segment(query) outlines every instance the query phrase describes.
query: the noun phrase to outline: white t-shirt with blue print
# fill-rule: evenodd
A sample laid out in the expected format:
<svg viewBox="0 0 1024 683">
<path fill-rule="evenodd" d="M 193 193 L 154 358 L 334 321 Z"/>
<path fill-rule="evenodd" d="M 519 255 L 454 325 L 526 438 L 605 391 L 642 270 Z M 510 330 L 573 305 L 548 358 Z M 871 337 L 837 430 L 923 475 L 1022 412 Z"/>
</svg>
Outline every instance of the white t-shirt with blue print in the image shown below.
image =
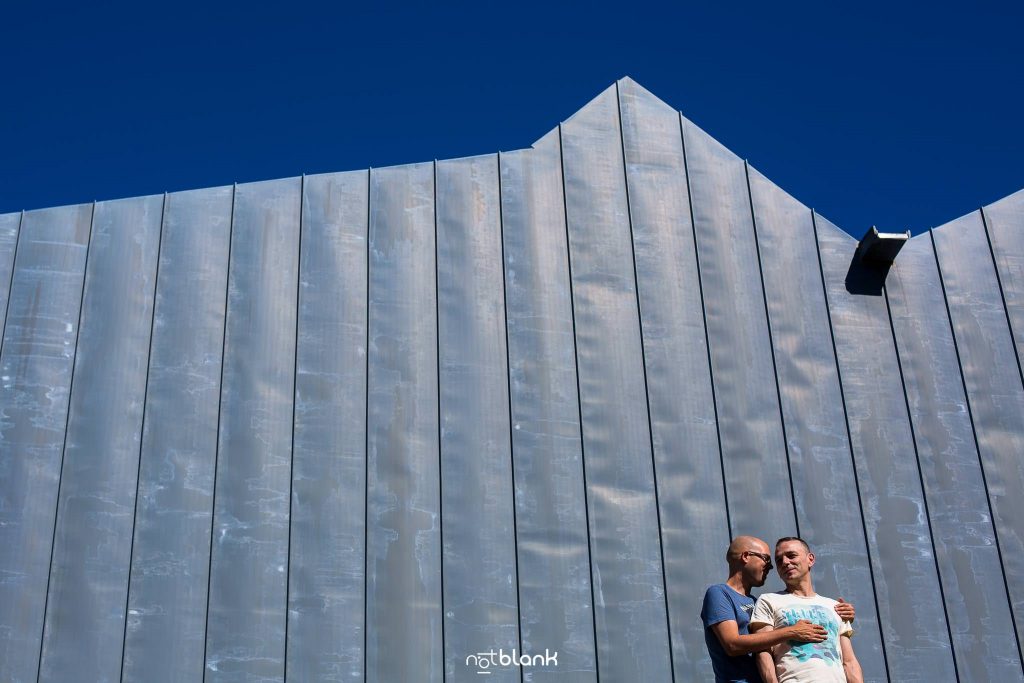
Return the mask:
<svg viewBox="0 0 1024 683">
<path fill-rule="evenodd" d="M 836 601 L 822 596 L 805 597 L 786 592 L 764 594 L 757 600 L 749 624 L 766 624 L 778 629 L 793 624 L 802 619 L 821 625 L 828 633 L 827 639 L 820 643 L 802 643 L 791 641 L 775 646 L 772 651 L 779 683 L 846 683 L 839 637 L 853 635 L 852 624 L 841 620 L 835 610 Z"/>
</svg>

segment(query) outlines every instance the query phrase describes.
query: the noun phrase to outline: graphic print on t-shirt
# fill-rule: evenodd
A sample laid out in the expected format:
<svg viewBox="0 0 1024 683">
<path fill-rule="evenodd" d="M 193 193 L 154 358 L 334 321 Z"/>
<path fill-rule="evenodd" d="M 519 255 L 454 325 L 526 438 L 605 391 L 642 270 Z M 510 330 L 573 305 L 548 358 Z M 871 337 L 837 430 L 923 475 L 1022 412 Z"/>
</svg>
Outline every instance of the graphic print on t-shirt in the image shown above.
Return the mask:
<svg viewBox="0 0 1024 683">
<path fill-rule="evenodd" d="M 818 643 L 803 643 L 793 640 L 789 641 L 790 650 L 789 654 L 795 657 L 802 663 L 812 659 L 821 659 L 830 664 L 841 664 L 838 645 L 839 623 L 831 617 L 826 608 L 816 605 L 783 608 L 780 613 L 785 626 L 793 625 L 803 619 L 822 626 L 826 629 L 828 635 L 825 641 Z"/>
</svg>

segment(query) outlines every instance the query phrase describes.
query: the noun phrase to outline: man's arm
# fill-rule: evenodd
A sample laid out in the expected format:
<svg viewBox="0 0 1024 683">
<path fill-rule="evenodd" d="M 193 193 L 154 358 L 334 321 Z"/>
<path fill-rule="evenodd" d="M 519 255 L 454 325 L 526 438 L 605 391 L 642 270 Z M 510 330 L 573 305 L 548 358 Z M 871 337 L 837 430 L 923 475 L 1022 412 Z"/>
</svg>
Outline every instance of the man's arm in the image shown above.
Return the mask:
<svg viewBox="0 0 1024 683">
<path fill-rule="evenodd" d="M 824 642 L 827 638 L 827 631 L 822 627 L 806 620 L 800 620 L 796 624 L 776 630 L 765 624 L 759 624 L 760 628 L 757 633 L 739 634 L 737 622 L 733 620 L 726 620 L 710 626 L 728 656 L 738 656 L 761 651 L 788 640 L 797 640 L 801 642 Z M 751 629 L 755 628 L 755 624 L 750 624 Z"/>
<path fill-rule="evenodd" d="M 763 683 L 777 683 L 777 679 L 774 658 L 770 651 L 766 650 L 756 654 L 756 664 Z M 762 625 L 762 628 L 758 631 L 758 635 L 775 632 L 772 626 L 768 625 Z"/>
<path fill-rule="evenodd" d="M 863 674 L 859 663 L 853 651 L 851 639 L 847 634 L 839 637 L 841 648 L 843 661 L 843 665 L 847 683 L 863 683 Z"/>
</svg>

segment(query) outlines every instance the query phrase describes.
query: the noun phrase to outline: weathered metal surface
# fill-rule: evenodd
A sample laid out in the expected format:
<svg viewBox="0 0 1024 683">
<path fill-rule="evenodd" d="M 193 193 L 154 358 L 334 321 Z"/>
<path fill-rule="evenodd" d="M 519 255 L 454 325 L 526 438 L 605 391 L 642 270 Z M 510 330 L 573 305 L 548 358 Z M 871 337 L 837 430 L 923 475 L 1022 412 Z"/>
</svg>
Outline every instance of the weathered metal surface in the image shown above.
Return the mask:
<svg viewBox="0 0 1024 683">
<path fill-rule="evenodd" d="M 0 215 L 0 353 L 2 353 L 2 333 L 6 316 L 9 294 L 15 259 L 19 228 L 24 213 Z"/>
<path fill-rule="evenodd" d="M 890 679 L 894 681 L 956 680 L 956 676 L 919 473 L 890 321 L 883 292 L 872 289 L 877 273 L 850 267 L 857 242 L 826 220 L 816 216 L 817 235 L 851 437 L 881 625 Z"/>
<path fill-rule="evenodd" d="M 437 162 L 437 251 L 442 507 L 444 580 L 446 681 L 478 681 L 478 668 L 466 665 L 466 656 L 495 649 L 522 651 L 519 636 L 513 487 L 502 263 L 501 212 L 497 155 Z M 496 669 L 487 680 L 519 681 L 516 668 Z"/>
<path fill-rule="evenodd" d="M 1015 343 L 1018 359 L 1018 370 L 1024 362 L 1024 189 L 986 207 L 982 210 L 988 237 L 999 277 L 999 282 Z"/>
<path fill-rule="evenodd" d="M 865 536 L 850 445 L 823 281 L 817 252 L 812 212 L 753 169 L 749 169 L 750 191 L 770 323 L 791 467 L 791 473 L 800 535 L 809 542 L 818 559 L 815 569 L 815 588 L 820 594 L 847 599 L 857 607 L 857 629 L 856 650 L 867 680 L 885 679 L 885 663 Z"/>
<path fill-rule="evenodd" d="M 993 526 L 962 378 L 930 235 L 924 234 L 906 243 L 885 284 L 905 383 L 946 607 L 961 680 L 1013 680 L 1022 670 Z"/>
<path fill-rule="evenodd" d="M 749 534 L 771 540 L 795 534 L 797 528 L 771 348 L 744 162 L 686 119 L 682 119 L 697 249 L 703 290 L 730 522 L 732 535 Z M 773 577 L 767 588 L 774 591 L 782 587 Z"/>
<path fill-rule="evenodd" d="M 1024 393 L 1006 312 L 981 213 L 976 212 L 933 230 L 935 248 L 960 359 L 969 404 L 973 415 L 976 438 L 1014 616 L 1017 620 L 1017 639 L 1021 643 L 1019 616 L 1024 608 L 1024 501 L 1020 494 L 1024 486 Z"/>
<path fill-rule="evenodd" d="M 85 205 L 26 212 L 22 222 L 18 260 L 14 269 L 0 361 L 0 549 L 0 672 L 0 679 L 19 683 L 37 680 L 68 405 L 93 207 Z"/>
<path fill-rule="evenodd" d="M 624 78 L 531 148 L 504 154 L 268 182 L 0 216 L 0 678 L 6 681 L 478 680 L 478 670 L 506 681 L 691 681 L 711 677 L 698 614 L 704 588 L 727 577 L 723 555 L 730 533 L 804 535 L 817 552 L 816 589 L 858 606 L 856 648 L 869 681 L 1024 680 L 1018 615 L 1024 608 L 1024 382 L 1020 366 L 1024 318 L 1024 190 L 906 244 L 889 270 L 855 263 L 856 241 L 814 214 L 636 83 Z M 496 658 L 513 652 L 556 658 L 522 668 Z"/>
<path fill-rule="evenodd" d="M 442 681 L 444 672 L 442 605 L 438 376 L 434 165 L 429 163 L 372 170 L 370 176 L 369 349 L 367 431 L 367 532 L 366 677 L 373 681 Z"/>
<path fill-rule="evenodd" d="M 362 677 L 364 669 L 365 471 L 367 288 L 368 172 L 307 176 L 303 185 L 298 335 L 297 346 L 289 595 L 287 679 L 316 681 L 349 681 Z"/>
<path fill-rule="evenodd" d="M 643 359 L 616 88 L 610 88 L 561 126 L 561 134 L 571 279 L 574 307 L 585 471 L 587 478 L 599 675 L 610 680 L 667 681 L 671 675 L 671 655 L 661 559 L 660 529 L 656 500 Z"/>
<path fill-rule="evenodd" d="M 53 545 L 39 681 L 85 680 L 112 681 L 120 677 L 132 534 L 157 261 L 164 197 L 159 196 L 98 203 L 94 214 L 71 393 Z"/>
<path fill-rule="evenodd" d="M 283 679 L 285 650 L 292 433 L 300 213 L 300 178 L 240 185 L 235 190 L 225 330 L 207 620 L 205 681 L 271 681 Z"/>
<path fill-rule="evenodd" d="M 627 80 L 619 84 L 621 121 L 650 414 L 658 487 L 664 566 L 676 680 L 696 680 L 711 670 L 701 623 L 693 617 L 700 612 L 702 592 L 691 587 L 722 573 L 721 551 L 728 542 L 728 527 L 700 287 L 689 202 L 679 114 L 635 83 Z"/>
<path fill-rule="evenodd" d="M 233 190 L 230 186 L 167 195 L 164 211 L 138 486 L 123 661 L 123 681 L 173 682 L 202 681 L 206 625 L 207 591 L 223 337 Z"/>
<path fill-rule="evenodd" d="M 533 148 L 501 155 L 501 191 L 513 452 L 515 483 L 520 619 L 523 651 L 532 654 L 551 648 L 559 653 L 559 668 L 523 671 L 525 680 L 580 682 L 596 681 L 594 622 L 575 357 L 559 138 L 557 129 L 541 139 Z"/>
<path fill-rule="evenodd" d="M 983 217 L 998 276 L 998 281 L 1017 354 L 1018 370 L 1024 382 L 1024 294 L 1024 189 L 983 208 Z M 1020 611 L 1024 606 L 1024 585 L 1021 574 L 1024 567 L 1016 563 L 1014 586 L 1014 591 L 1011 595 L 1015 609 L 1013 613 L 1017 627 L 1018 655 L 1024 660 L 1024 634 L 1021 622 Z M 1024 508 L 1017 507 L 1016 514 L 1008 511 L 1011 516 L 1003 524 L 1016 524 L 1018 549 L 1020 545 L 1020 526 L 1024 521 L 1020 514 Z M 1024 435 L 1017 431 L 1016 447 L 1024 446 Z M 1018 458 L 1017 482 L 1024 481 L 1020 476 L 1020 461 Z M 1024 421 L 1016 421 L 1016 429 L 1024 428 Z"/>
</svg>

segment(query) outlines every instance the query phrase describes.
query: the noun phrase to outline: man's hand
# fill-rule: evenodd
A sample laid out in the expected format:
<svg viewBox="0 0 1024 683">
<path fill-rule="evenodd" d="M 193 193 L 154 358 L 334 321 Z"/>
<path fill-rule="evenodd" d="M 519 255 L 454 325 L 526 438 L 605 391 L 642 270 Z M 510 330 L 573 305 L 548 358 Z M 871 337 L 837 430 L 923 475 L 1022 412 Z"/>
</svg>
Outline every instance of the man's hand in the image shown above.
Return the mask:
<svg viewBox="0 0 1024 683">
<path fill-rule="evenodd" d="M 825 628 L 819 625 L 804 619 L 801 619 L 794 624 L 779 630 L 785 631 L 789 639 L 795 640 L 806 643 L 813 643 L 824 642 L 827 638 L 828 634 Z"/>
<path fill-rule="evenodd" d="M 852 604 L 847 602 L 841 597 L 839 597 L 835 609 L 841 620 L 848 622 L 853 622 L 855 618 L 855 610 Z"/>
</svg>

